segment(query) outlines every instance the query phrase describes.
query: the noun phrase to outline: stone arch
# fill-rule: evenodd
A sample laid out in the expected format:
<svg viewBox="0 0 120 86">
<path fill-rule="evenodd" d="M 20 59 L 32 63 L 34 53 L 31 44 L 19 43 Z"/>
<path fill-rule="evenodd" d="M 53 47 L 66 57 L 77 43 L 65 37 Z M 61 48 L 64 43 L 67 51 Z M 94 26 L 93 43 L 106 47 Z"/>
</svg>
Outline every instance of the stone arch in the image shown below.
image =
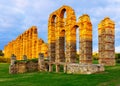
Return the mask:
<svg viewBox="0 0 120 86">
<path fill-rule="evenodd" d="M 48 36 L 49 52 L 49 58 L 52 60 L 50 61 L 63 62 L 65 61 L 65 57 L 70 58 L 70 56 L 68 52 L 70 51 L 70 41 L 69 36 L 70 38 L 70 31 L 71 33 L 70 29 L 72 26 L 73 25 L 76 23 L 76 18 L 74 10 L 70 7 L 65 5 L 63 6 L 51 14 L 48 21 Z M 54 20 L 56 16 L 56 25 L 53 24 L 55 24 L 54 21 Z M 64 18 L 64 14 L 66 11 L 66 18 Z M 66 47 L 66 54 L 65 53 L 64 49 L 65 49 L 65 48 L 64 48 L 65 47 Z M 65 32 L 63 36 L 62 31 L 64 31 Z M 72 62 L 69 60 L 67 61 L 66 59 L 66 62 Z M 65 46 L 63 45 L 65 44 L 66 42 L 66 46 Z M 63 46 L 64 46 L 64 47 L 61 47 Z M 63 52 L 61 52 L 62 50 Z M 64 54 L 62 53 L 64 52 Z M 55 57 L 55 61 L 54 59 Z"/>
<path fill-rule="evenodd" d="M 66 23 L 66 26 L 71 24 L 73 24 L 73 21 L 75 23 L 76 22 L 76 18 L 74 10 L 69 6 L 65 5 L 64 5 L 56 11 L 58 11 L 58 17 L 59 15 L 58 21 L 62 23 L 60 24 Z M 65 14 L 66 12 L 66 18 L 63 17 L 65 17 L 64 13 Z M 72 23 L 71 22 L 72 20 Z"/>
<path fill-rule="evenodd" d="M 49 48 L 48 49 L 49 55 L 48 55 L 50 59 L 50 61 L 53 61 L 54 63 L 55 59 L 55 45 L 56 35 L 55 31 L 56 32 L 57 18 L 57 16 L 55 12 L 51 14 L 50 14 L 48 22 L 48 41 L 49 45 L 48 46 Z"/>
<path fill-rule="evenodd" d="M 71 18 L 72 17 L 76 19 L 74 10 L 69 6 L 65 5 L 62 6 L 62 7 L 57 10 L 59 14 L 59 17 L 62 18 L 63 18 L 63 15 L 66 10 L 66 16 L 67 18 Z"/>
<path fill-rule="evenodd" d="M 69 55 L 70 55 L 68 59 L 70 61 L 68 62 L 72 62 L 75 63 L 77 58 L 76 59 L 77 49 L 77 44 L 76 44 L 78 39 L 77 38 L 77 28 L 79 33 L 80 32 L 80 28 L 79 25 L 76 24 L 74 25 L 70 28 L 71 33 L 70 31 L 70 43 L 69 47 L 70 45 L 69 50 Z M 79 35 L 79 34 L 78 33 L 78 35 Z M 79 36 L 79 38 L 80 38 L 80 37 Z M 79 39 L 79 41 L 80 41 L 80 40 Z"/>
<path fill-rule="evenodd" d="M 62 44 L 60 45 L 58 46 L 57 44 L 57 47 L 61 48 L 57 51 L 60 53 L 59 56 L 55 57 L 57 58 L 61 59 L 59 58 L 63 59 L 62 58 L 64 59 L 65 57 L 66 61 L 66 62 L 70 62 L 72 61 L 68 60 L 70 57 L 69 53 L 70 49 L 69 50 L 70 46 L 70 39 L 69 41 L 70 33 L 70 29 L 73 24 L 76 23 L 76 18 L 74 10 L 70 7 L 65 5 L 61 7 L 61 8 L 57 10 L 58 12 L 59 17 L 58 20 L 60 22 L 58 26 L 60 27 L 58 27 L 59 31 L 60 31 L 64 30 L 65 32 L 64 37 L 61 37 L 61 33 L 59 36 L 59 40 L 58 38 L 59 42 L 56 42 Z M 67 52 L 65 54 L 65 56 L 63 56 L 64 54 L 61 53 L 61 50 L 65 50 L 64 49 L 66 50 L 63 52 Z M 64 45 L 65 43 L 65 48 L 61 46 L 62 45 Z M 63 42 L 64 38 L 66 40 Z M 66 13 L 66 18 L 65 15 L 65 11 Z M 62 38 L 63 40 L 61 40 Z M 61 43 L 62 41 L 63 43 Z"/>
</svg>

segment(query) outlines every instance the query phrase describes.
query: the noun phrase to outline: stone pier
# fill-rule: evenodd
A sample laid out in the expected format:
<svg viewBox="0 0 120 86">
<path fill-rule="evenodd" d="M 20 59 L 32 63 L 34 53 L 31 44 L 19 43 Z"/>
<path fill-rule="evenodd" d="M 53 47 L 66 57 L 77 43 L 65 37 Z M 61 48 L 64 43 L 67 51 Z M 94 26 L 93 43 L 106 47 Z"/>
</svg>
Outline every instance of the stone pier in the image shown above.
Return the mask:
<svg viewBox="0 0 120 86">
<path fill-rule="evenodd" d="M 98 28 L 99 42 L 99 63 L 102 64 L 106 65 L 107 66 L 111 66 L 115 65 L 115 49 L 114 45 L 115 37 L 115 29 L 114 31 L 115 27 L 115 26 L 114 22 L 109 18 L 107 17 L 99 23 Z"/>
<path fill-rule="evenodd" d="M 80 42 L 79 43 L 80 47 L 80 51 L 79 54 L 80 52 L 79 62 L 83 64 L 92 64 L 92 25 L 90 19 L 91 18 L 87 15 L 86 14 L 82 15 L 79 19 L 78 25 L 80 22 L 80 29 L 79 31 L 80 35 L 79 33 Z"/>
</svg>

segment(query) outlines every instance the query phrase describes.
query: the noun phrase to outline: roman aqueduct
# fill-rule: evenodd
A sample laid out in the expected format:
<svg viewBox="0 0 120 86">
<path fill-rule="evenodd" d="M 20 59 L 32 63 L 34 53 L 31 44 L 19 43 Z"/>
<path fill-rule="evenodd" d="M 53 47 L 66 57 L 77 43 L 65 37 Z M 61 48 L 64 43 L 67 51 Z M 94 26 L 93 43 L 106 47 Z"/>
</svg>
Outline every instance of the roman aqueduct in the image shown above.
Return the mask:
<svg viewBox="0 0 120 86">
<path fill-rule="evenodd" d="M 86 69 L 88 74 L 88 72 L 92 73 L 96 72 L 103 71 L 103 65 L 115 65 L 115 60 L 114 37 L 115 37 L 114 33 L 115 25 L 113 21 L 109 18 L 107 17 L 102 20 L 98 25 L 98 42 L 99 48 L 98 46 L 99 54 L 99 64 L 101 65 L 93 65 L 92 62 L 92 24 L 90 18 L 87 14 L 83 14 L 83 15 L 79 17 L 78 21 L 76 20 L 76 16 L 74 11 L 71 7 L 63 5 L 62 7 L 50 14 L 48 21 L 48 56 L 49 62 L 44 62 L 43 58 L 41 61 L 42 55 L 39 59 L 38 64 L 40 70 L 44 70 L 46 67 L 45 68 L 46 63 L 49 67 L 49 70 L 51 73 L 53 65 L 56 65 L 56 72 L 59 72 L 60 66 L 61 65 L 65 66 L 64 67 L 64 71 L 71 72 L 73 73 L 77 71 L 78 74 L 78 72 L 85 73 L 84 69 Z M 76 45 L 76 40 L 78 40 L 76 36 L 77 32 L 78 29 L 79 33 L 78 32 L 79 39 L 79 63 L 76 63 L 76 53 L 77 52 Z M 34 45 L 38 45 L 39 47 L 39 44 L 35 44 L 33 41 L 31 45 L 35 50 L 36 51 L 28 49 L 29 52 L 35 51 L 38 52 L 34 55 L 37 57 L 37 54 L 42 52 L 39 52 L 36 50 Z M 11 67 L 11 71 L 13 67 L 14 67 L 12 63 Z M 36 39 L 36 43 L 38 43 L 37 41 Z M 30 57 L 28 56 L 27 56 L 28 58 Z M 24 43 L 24 38 L 23 41 Z M 28 39 L 31 40 L 33 39 Z M 29 41 L 28 44 L 29 46 Z M 37 49 L 39 48 L 38 46 Z M 8 50 L 10 49 L 5 49 Z"/>
<path fill-rule="evenodd" d="M 48 22 L 48 36 L 49 52 L 49 56 L 51 61 L 56 62 L 72 62 L 72 63 L 76 62 L 76 29 L 79 29 L 79 54 L 80 52 L 79 59 L 79 63 L 87 64 L 92 63 L 92 24 L 90 20 L 90 18 L 87 14 L 83 14 L 83 15 L 79 17 L 78 21 L 76 21 L 76 18 L 74 10 L 71 7 L 67 6 L 62 6 L 62 7 L 55 11 L 51 14 L 50 15 Z M 110 65 L 114 65 L 115 63 L 114 57 L 115 59 L 114 52 L 114 22 L 107 17 L 103 20 L 102 20 L 98 26 L 99 36 L 99 53 L 100 63 L 102 63 Z M 66 11 L 66 18 L 64 18 L 64 15 Z"/>
</svg>

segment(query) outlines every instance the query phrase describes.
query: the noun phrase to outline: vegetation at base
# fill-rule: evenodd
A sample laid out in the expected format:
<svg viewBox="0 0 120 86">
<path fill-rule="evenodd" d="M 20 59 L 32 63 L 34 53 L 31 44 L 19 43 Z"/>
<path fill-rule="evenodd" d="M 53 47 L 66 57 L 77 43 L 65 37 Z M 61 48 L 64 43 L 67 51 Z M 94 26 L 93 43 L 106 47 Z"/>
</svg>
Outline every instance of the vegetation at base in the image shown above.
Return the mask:
<svg viewBox="0 0 120 86">
<path fill-rule="evenodd" d="M 64 68 L 63 65 L 60 65 L 60 72 L 64 72 Z M 53 65 L 53 72 L 57 71 L 56 70 L 56 65 Z"/>
<path fill-rule="evenodd" d="M 5 58 L 2 56 L 0 56 L 0 63 L 10 63 L 10 58 Z"/>
<path fill-rule="evenodd" d="M 99 59 L 98 54 L 99 53 L 94 53 L 92 56 L 93 60 L 98 60 Z"/>
<path fill-rule="evenodd" d="M 0 50 L 0 56 L 4 56 L 4 52 L 3 54 L 2 50 Z"/>
<path fill-rule="evenodd" d="M 24 63 L 33 62 L 38 62 L 38 58 L 33 58 L 33 59 L 21 60 L 16 60 L 15 63 L 20 62 L 26 62 Z"/>
<path fill-rule="evenodd" d="M 116 59 L 116 63 L 120 63 L 120 53 L 116 53 L 115 55 Z"/>
<path fill-rule="evenodd" d="M 4 58 L 4 54 L 2 50 L 0 50 L 0 63 L 10 63 L 10 58 Z"/>
<path fill-rule="evenodd" d="M 120 53 L 115 53 L 115 55 L 116 63 L 120 63 Z M 94 53 L 92 56 L 93 60 L 98 60 L 99 59 L 98 54 L 99 53 Z"/>
<path fill-rule="evenodd" d="M 4 63 L 0 63 L 0 86 L 120 86 L 120 64 L 115 65 L 117 66 L 110 67 L 106 67 L 106 71 L 101 73 L 93 74 L 89 75 L 67 74 L 63 73 L 59 73 L 51 72 L 53 73 L 45 72 L 37 72 L 29 73 L 17 74 L 13 74 L 13 75 L 8 73 L 9 64 Z"/>
</svg>

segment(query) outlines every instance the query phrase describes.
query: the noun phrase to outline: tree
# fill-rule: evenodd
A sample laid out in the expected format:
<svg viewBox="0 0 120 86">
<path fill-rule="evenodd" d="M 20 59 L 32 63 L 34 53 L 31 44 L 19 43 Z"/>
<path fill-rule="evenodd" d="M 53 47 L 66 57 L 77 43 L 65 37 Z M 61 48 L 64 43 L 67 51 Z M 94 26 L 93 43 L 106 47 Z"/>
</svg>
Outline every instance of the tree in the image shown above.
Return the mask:
<svg viewBox="0 0 120 86">
<path fill-rule="evenodd" d="M 98 60 L 98 53 L 93 53 L 92 57 L 94 60 Z"/>
<path fill-rule="evenodd" d="M 118 63 L 120 63 L 120 53 L 116 53 L 115 56 L 117 64 Z"/>
<path fill-rule="evenodd" d="M 4 52 L 3 54 L 2 50 L 0 50 L 0 56 L 4 56 Z"/>
</svg>

